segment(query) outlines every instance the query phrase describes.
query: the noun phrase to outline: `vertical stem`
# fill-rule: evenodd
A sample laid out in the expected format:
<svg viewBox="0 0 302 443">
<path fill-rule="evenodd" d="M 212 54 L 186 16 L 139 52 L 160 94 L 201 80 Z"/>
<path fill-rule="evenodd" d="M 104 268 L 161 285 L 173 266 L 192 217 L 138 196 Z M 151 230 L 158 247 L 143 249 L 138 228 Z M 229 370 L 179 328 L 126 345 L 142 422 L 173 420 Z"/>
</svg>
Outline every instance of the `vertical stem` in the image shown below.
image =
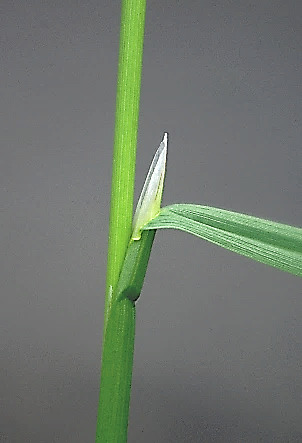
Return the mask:
<svg viewBox="0 0 302 443">
<path fill-rule="evenodd" d="M 127 430 L 133 361 L 133 351 L 135 331 L 135 307 L 133 302 L 128 299 L 116 300 L 116 287 L 131 234 L 133 209 L 133 199 L 138 122 L 144 31 L 146 0 L 122 0 L 120 47 L 118 73 L 112 179 L 111 203 L 109 229 L 107 272 L 102 362 L 100 395 L 97 422 L 96 443 L 122 443 L 127 441 Z"/>
<path fill-rule="evenodd" d="M 111 300 L 114 295 L 114 289 L 117 282 L 131 233 L 133 210 L 133 199 L 135 172 L 136 151 L 140 92 L 143 46 L 146 0 L 122 0 L 122 6 L 119 63 L 118 70 L 115 129 L 114 144 L 111 201 L 107 271 L 105 311 L 105 325 L 108 318 Z"/>
</svg>

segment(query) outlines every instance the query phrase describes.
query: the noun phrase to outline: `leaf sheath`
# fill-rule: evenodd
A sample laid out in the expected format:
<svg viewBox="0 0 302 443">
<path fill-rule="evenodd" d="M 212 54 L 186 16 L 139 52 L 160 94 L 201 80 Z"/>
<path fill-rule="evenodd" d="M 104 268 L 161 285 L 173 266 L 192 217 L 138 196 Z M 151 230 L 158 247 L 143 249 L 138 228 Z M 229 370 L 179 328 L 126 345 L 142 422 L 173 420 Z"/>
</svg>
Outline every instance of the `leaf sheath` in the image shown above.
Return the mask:
<svg viewBox="0 0 302 443">
<path fill-rule="evenodd" d="M 127 442 L 127 436 L 128 418 L 132 372 L 134 340 L 135 332 L 135 308 L 134 303 L 127 298 L 124 298 L 119 301 L 114 301 L 111 307 L 106 329 L 103 346 L 101 381 L 99 412 L 99 416 L 100 424 L 97 429 L 96 438 L 96 443 L 115 442 Z"/>
</svg>

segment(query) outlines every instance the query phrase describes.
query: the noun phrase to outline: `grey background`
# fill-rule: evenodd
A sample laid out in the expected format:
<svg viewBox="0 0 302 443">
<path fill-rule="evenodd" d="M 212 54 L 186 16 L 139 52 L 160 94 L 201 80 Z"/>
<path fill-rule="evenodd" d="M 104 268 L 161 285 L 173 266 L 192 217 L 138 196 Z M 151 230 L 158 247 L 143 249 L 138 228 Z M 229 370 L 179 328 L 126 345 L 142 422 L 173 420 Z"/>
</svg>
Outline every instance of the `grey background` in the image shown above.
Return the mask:
<svg viewBox="0 0 302 443">
<path fill-rule="evenodd" d="M 105 278 L 120 9 L 119 1 L 3 1 L 1 5 L 1 291 L 0 442 L 94 442 L 98 396 Z M 169 159 L 163 203 L 195 202 L 244 212 L 301 226 L 302 7 L 300 1 L 173 1 L 148 1 L 137 164 L 137 198 L 150 162 L 165 129 L 170 133 Z M 143 292 L 137 306 L 137 330 L 129 431 L 129 442 L 298 442 L 302 440 L 302 304 L 300 279 L 243 258 L 180 232 L 157 232 Z"/>
</svg>

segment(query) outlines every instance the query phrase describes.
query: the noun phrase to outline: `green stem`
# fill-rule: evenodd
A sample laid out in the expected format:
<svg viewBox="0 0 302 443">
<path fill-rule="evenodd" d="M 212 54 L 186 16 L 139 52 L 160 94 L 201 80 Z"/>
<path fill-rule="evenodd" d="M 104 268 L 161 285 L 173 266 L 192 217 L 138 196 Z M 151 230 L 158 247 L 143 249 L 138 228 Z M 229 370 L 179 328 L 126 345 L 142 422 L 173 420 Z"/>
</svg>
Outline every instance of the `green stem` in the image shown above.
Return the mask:
<svg viewBox="0 0 302 443">
<path fill-rule="evenodd" d="M 122 0 L 122 6 L 119 63 L 118 70 L 115 128 L 114 142 L 111 200 L 107 271 L 105 311 L 105 325 L 108 318 L 112 294 L 117 283 L 131 233 L 133 210 L 133 200 L 138 123 L 143 47 L 145 15 L 146 0 Z"/>
<path fill-rule="evenodd" d="M 116 112 L 113 160 L 111 202 L 109 229 L 107 272 L 102 363 L 100 396 L 97 423 L 96 443 L 126 442 L 127 438 L 127 430 L 133 359 L 133 352 L 135 329 L 135 310 L 134 303 L 128 297 L 117 300 L 118 293 L 116 289 L 131 234 L 132 224 L 136 150 L 138 123 L 144 31 L 146 0 L 122 0 L 122 6 L 119 61 L 117 87 Z"/>
</svg>

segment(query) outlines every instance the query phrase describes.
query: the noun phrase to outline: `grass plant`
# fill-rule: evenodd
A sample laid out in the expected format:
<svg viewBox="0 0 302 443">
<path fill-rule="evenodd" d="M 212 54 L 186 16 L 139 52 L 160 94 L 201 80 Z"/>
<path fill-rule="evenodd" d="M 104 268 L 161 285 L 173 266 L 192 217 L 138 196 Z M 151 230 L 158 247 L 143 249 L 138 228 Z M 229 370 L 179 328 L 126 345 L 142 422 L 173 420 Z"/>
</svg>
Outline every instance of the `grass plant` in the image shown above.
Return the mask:
<svg viewBox="0 0 302 443">
<path fill-rule="evenodd" d="M 118 302 L 116 288 L 132 230 L 133 202 L 136 152 L 143 47 L 146 0 L 123 0 L 122 4 L 116 106 L 111 198 L 108 249 L 103 341 L 100 396 L 97 421 L 96 442 L 126 442 L 132 370 L 134 338 L 135 330 L 135 304 L 127 298 Z"/>
<path fill-rule="evenodd" d="M 119 64 L 118 72 L 116 114 L 113 159 L 112 186 L 109 233 L 107 273 L 100 394 L 97 424 L 96 443 L 126 443 L 133 359 L 135 328 L 135 303 L 140 295 L 156 230 L 169 228 L 181 230 L 217 244 L 232 251 L 301 277 L 302 273 L 302 229 L 248 215 L 211 207 L 192 204 L 176 204 L 160 208 L 165 172 L 168 137 L 166 132 L 152 162 L 132 222 L 136 148 L 143 46 L 145 11 L 145 0 L 122 0 L 122 7 Z"/>
</svg>

